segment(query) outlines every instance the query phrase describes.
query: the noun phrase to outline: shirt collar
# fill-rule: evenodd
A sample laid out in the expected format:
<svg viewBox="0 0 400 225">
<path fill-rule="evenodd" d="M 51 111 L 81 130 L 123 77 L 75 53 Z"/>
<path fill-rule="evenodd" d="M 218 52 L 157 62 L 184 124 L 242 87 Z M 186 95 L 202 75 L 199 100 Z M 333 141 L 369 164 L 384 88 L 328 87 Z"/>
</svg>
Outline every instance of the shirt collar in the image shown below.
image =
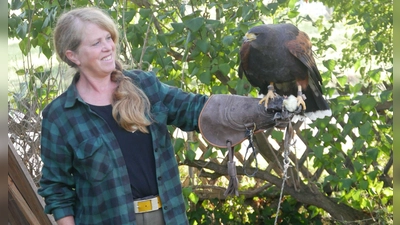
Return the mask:
<svg viewBox="0 0 400 225">
<path fill-rule="evenodd" d="M 65 108 L 69 108 L 73 107 L 76 103 L 78 101 L 84 102 L 81 97 L 80 97 L 77 89 L 76 84 L 79 79 L 80 76 L 79 73 L 76 73 L 73 78 L 71 83 L 66 92 L 66 101 L 64 105 Z"/>
</svg>

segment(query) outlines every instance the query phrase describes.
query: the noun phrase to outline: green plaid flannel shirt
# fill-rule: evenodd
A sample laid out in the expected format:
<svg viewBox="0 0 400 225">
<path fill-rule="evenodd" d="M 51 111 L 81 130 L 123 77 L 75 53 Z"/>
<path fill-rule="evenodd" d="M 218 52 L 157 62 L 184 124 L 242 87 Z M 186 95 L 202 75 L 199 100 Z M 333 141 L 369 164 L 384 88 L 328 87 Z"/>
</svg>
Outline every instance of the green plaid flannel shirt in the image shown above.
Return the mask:
<svg viewBox="0 0 400 225">
<path fill-rule="evenodd" d="M 104 120 L 92 111 L 86 103 L 79 96 L 75 85 L 76 78 L 67 90 L 48 105 L 43 112 L 41 144 L 41 155 L 43 163 L 42 176 L 38 193 L 45 198 L 45 212 L 53 215 L 56 220 L 69 215 L 73 215 L 77 225 L 96 225 L 100 224 L 115 225 L 135 224 L 134 211 L 129 179 L 125 163 L 129 163 L 123 157 L 116 138 Z M 152 136 L 156 169 L 158 188 L 162 202 L 165 222 L 170 225 L 188 224 L 177 163 L 168 131 L 167 125 L 173 125 L 185 131 L 198 130 L 198 116 L 208 96 L 185 93 L 181 89 L 161 83 L 156 77 L 154 73 L 137 70 L 123 72 L 128 76 L 147 94 L 152 106 L 151 111 L 154 122 L 149 127 Z"/>
</svg>

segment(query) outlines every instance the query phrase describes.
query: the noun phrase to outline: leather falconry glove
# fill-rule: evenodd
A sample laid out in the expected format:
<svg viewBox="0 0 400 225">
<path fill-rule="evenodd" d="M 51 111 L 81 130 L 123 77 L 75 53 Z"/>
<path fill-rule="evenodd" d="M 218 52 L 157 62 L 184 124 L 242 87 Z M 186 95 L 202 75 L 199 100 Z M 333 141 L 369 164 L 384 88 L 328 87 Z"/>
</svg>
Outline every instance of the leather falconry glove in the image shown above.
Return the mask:
<svg viewBox="0 0 400 225">
<path fill-rule="evenodd" d="M 216 147 L 227 148 L 227 142 L 230 142 L 230 148 L 244 141 L 248 136 L 250 131 L 258 132 L 272 127 L 283 128 L 287 126 L 294 114 L 298 114 L 301 110 L 301 106 L 294 112 L 289 112 L 284 105 L 286 98 L 279 95 L 269 101 L 267 110 L 263 104 L 259 104 L 260 98 L 256 98 L 236 95 L 217 95 L 211 95 L 205 104 L 199 116 L 199 128 L 202 135 L 205 140 Z"/>
<path fill-rule="evenodd" d="M 274 127 L 283 128 L 290 124 L 291 119 L 295 113 L 301 112 L 301 106 L 296 110 L 297 101 L 291 101 L 292 98 L 284 98 L 278 95 L 268 102 L 267 110 L 263 104 L 259 104 L 260 99 L 249 97 L 234 95 L 212 95 L 205 104 L 199 116 L 199 128 L 205 140 L 216 147 L 227 148 L 229 160 L 227 163 L 227 172 L 230 177 L 228 187 L 223 195 L 234 195 L 238 196 L 239 192 L 238 188 L 239 184 L 237 176 L 236 165 L 234 159 L 234 150 L 233 146 L 239 144 L 247 138 L 252 138 L 251 135 L 255 132 Z M 290 112 L 286 109 L 290 109 L 296 112 Z"/>
</svg>

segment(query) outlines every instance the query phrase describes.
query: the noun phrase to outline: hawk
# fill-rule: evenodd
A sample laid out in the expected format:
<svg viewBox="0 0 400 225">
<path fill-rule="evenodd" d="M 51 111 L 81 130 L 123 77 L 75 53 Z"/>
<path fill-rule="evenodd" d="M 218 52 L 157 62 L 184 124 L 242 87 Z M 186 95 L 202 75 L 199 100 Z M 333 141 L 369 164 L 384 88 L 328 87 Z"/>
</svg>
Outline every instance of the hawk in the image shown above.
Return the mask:
<svg viewBox="0 0 400 225">
<path fill-rule="evenodd" d="M 312 49 L 312 45 L 308 36 L 305 32 L 300 31 L 297 27 L 291 24 L 266 24 L 253 27 L 246 33 L 240 51 L 239 77 L 242 78 L 244 74 L 252 86 L 258 87 L 261 94 L 265 95 L 259 103 L 264 102 L 266 108 L 270 98 L 274 98 L 275 93 L 285 96 L 293 95 L 297 96 L 298 107 L 301 105 L 306 115 L 311 119 L 322 118 L 325 116 L 331 116 L 331 111 L 329 106 L 322 94 L 322 79 L 314 59 Z"/>
</svg>

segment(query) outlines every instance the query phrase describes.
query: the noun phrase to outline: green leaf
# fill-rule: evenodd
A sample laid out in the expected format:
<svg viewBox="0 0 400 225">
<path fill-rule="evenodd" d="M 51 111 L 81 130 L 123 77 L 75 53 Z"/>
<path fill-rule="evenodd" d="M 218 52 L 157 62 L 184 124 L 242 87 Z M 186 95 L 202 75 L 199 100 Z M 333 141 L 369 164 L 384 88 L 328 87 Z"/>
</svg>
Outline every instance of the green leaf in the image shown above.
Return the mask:
<svg viewBox="0 0 400 225">
<path fill-rule="evenodd" d="M 333 71 L 336 65 L 336 61 L 331 59 L 327 60 L 325 60 L 324 59 L 323 64 L 329 71 Z"/>
<path fill-rule="evenodd" d="M 360 200 L 361 192 L 363 191 L 359 190 L 355 190 L 353 194 L 352 195 L 353 200 L 358 201 Z"/>
<path fill-rule="evenodd" d="M 46 37 L 41 33 L 39 33 L 37 37 L 38 42 L 37 43 L 38 45 L 42 47 L 43 46 L 47 45 L 48 41 Z"/>
<path fill-rule="evenodd" d="M 366 111 L 368 112 L 372 111 L 375 107 L 377 103 L 377 102 L 374 97 L 370 96 L 368 97 L 366 97 L 360 100 L 361 107 Z"/>
<path fill-rule="evenodd" d="M 196 155 L 196 154 L 192 149 L 188 149 L 186 152 L 186 154 L 185 154 L 187 159 L 190 161 L 193 161 L 195 159 Z"/>
<path fill-rule="evenodd" d="M 323 80 L 324 81 L 330 81 L 331 79 L 332 72 L 330 71 L 326 71 L 322 73 L 321 72 L 321 76 Z"/>
<path fill-rule="evenodd" d="M 172 28 L 173 27 L 177 34 L 178 33 L 182 33 L 184 28 L 185 27 L 183 23 L 171 23 Z"/>
<path fill-rule="evenodd" d="M 344 137 L 348 135 L 349 133 L 353 128 L 354 127 L 350 124 L 346 123 L 344 127 L 343 128 L 341 135 Z"/>
<path fill-rule="evenodd" d="M 372 127 L 371 124 L 367 121 L 366 120 L 365 124 L 363 124 L 360 128 L 360 135 L 366 137 L 364 136 L 369 136 L 371 132 Z"/>
<path fill-rule="evenodd" d="M 312 149 L 316 158 L 321 159 L 323 158 L 323 154 L 324 148 L 323 146 L 315 146 L 313 147 L 312 148 Z"/>
<path fill-rule="evenodd" d="M 220 20 L 216 20 L 208 19 L 206 21 L 205 19 L 206 27 L 209 29 L 216 29 L 221 25 L 221 21 Z"/>
<path fill-rule="evenodd" d="M 283 133 L 282 131 L 274 130 L 273 130 L 271 134 L 271 137 L 278 142 L 281 142 L 283 139 Z"/>
<path fill-rule="evenodd" d="M 278 3 L 270 3 L 267 5 L 267 9 L 270 10 L 271 14 L 274 14 L 276 11 L 279 5 Z"/>
<path fill-rule="evenodd" d="M 251 86 L 247 80 L 245 79 L 239 79 L 236 84 L 236 88 L 235 88 L 237 93 L 235 94 L 240 95 L 247 95 L 249 92 L 251 88 Z"/>
<path fill-rule="evenodd" d="M 193 192 L 191 192 L 188 197 L 189 200 L 196 204 L 197 204 L 198 200 L 199 202 L 199 197 Z"/>
<path fill-rule="evenodd" d="M 139 14 L 140 14 L 142 18 L 147 18 L 149 17 L 152 10 L 151 9 L 141 8 L 139 12 Z"/>
<path fill-rule="evenodd" d="M 346 24 L 349 25 L 350 25 L 358 23 L 358 21 L 354 19 L 350 21 Z"/>
<path fill-rule="evenodd" d="M 11 9 L 13 10 L 17 10 L 21 8 L 23 6 L 24 2 L 25 1 L 17 0 L 12 0 L 11 3 Z"/>
<path fill-rule="evenodd" d="M 44 21 L 42 25 L 41 29 L 43 29 L 48 26 L 51 20 L 51 16 L 47 16 Z"/>
<path fill-rule="evenodd" d="M 336 77 L 339 85 L 342 87 L 345 87 L 346 83 L 347 85 L 348 77 L 345 75 L 341 75 L 343 76 L 338 76 Z"/>
<path fill-rule="evenodd" d="M 300 13 L 301 12 L 295 11 L 289 11 L 287 15 L 288 15 L 289 18 L 293 18 L 297 17 Z"/>
<path fill-rule="evenodd" d="M 368 38 L 363 38 L 365 39 L 362 39 L 359 43 L 360 46 L 362 46 L 370 42 Z"/>
<path fill-rule="evenodd" d="M 25 38 L 27 33 L 28 28 L 28 24 L 24 21 L 23 23 L 19 24 L 16 30 L 16 31 L 18 35 L 21 39 Z"/>
<path fill-rule="evenodd" d="M 167 39 L 165 35 L 166 34 L 157 34 L 157 38 L 160 43 L 164 46 L 166 47 L 168 46 Z"/>
<path fill-rule="evenodd" d="M 223 45 L 227 46 L 231 46 L 233 42 L 234 38 L 232 35 L 227 35 L 229 36 L 225 36 L 222 40 Z"/>
<path fill-rule="evenodd" d="M 363 85 L 361 83 L 357 83 L 354 85 L 349 85 L 349 89 L 352 94 L 357 94 L 360 90 L 361 92 L 361 89 Z"/>
<path fill-rule="evenodd" d="M 360 161 L 355 160 L 353 163 L 354 168 L 356 173 L 359 173 L 363 171 L 364 167 L 364 163 L 358 162 Z"/>
<path fill-rule="evenodd" d="M 336 51 L 337 51 L 337 49 L 336 45 L 332 44 L 330 44 L 326 46 L 328 47 L 326 48 L 330 48 Z"/>
<path fill-rule="evenodd" d="M 361 58 L 357 60 L 354 64 L 354 66 L 353 66 L 355 71 L 356 71 L 360 68 L 361 64 L 361 60 L 363 60 Z"/>
<path fill-rule="evenodd" d="M 190 187 L 184 187 L 183 186 L 182 191 L 183 196 L 188 197 L 189 197 L 189 196 L 193 191 L 194 190 Z"/>
<path fill-rule="evenodd" d="M 22 53 L 26 56 L 29 52 L 31 48 L 30 44 L 29 46 L 28 43 L 28 38 L 23 38 L 19 43 L 19 47 Z"/>
<path fill-rule="evenodd" d="M 246 16 L 250 13 L 251 13 L 252 8 L 251 5 L 244 5 L 242 8 L 242 12 L 241 16 L 245 21 Z"/>
<path fill-rule="evenodd" d="M 346 179 L 343 179 L 339 182 L 339 186 L 340 188 L 348 191 L 350 188 L 353 182 L 352 179 L 348 178 L 344 178 Z"/>
<path fill-rule="evenodd" d="M 375 170 L 370 172 L 366 175 L 371 179 L 369 180 L 375 180 L 375 178 L 376 178 L 378 174 L 378 170 Z M 375 149 L 377 151 L 372 154 L 374 154 L 373 156 L 369 156 L 369 157 L 372 161 L 376 161 L 377 153 L 378 155 L 378 151 L 379 150 Z M 367 149 L 367 153 L 368 155 L 368 151 Z M 376 152 L 376 156 L 375 154 Z"/>
<path fill-rule="evenodd" d="M 8 26 L 13 29 L 16 29 L 17 27 L 18 22 L 17 21 L 15 17 L 10 17 L 12 18 L 8 18 Z"/>
<path fill-rule="evenodd" d="M 361 190 L 368 190 L 369 188 L 369 182 L 365 180 L 361 180 L 359 183 L 359 186 Z"/>
<path fill-rule="evenodd" d="M 371 79 L 377 83 L 380 83 L 381 81 L 381 69 L 374 69 L 376 70 L 371 70 L 367 72 L 367 76 L 371 78 Z"/>
<path fill-rule="evenodd" d="M 375 48 L 378 53 L 380 53 L 383 49 L 383 43 L 379 41 L 375 43 Z"/>
<path fill-rule="evenodd" d="M 208 148 L 206 152 L 205 152 L 203 157 L 205 158 L 203 159 L 206 159 L 210 157 L 213 153 L 213 148 L 209 147 L 211 148 Z"/>
<path fill-rule="evenodd" d="M 342 165 L 339 164 L 339 167 L 336 171 L 338 177 L 341 178 L 346 178 L 349 173 L 349 169 L 345 168 L 342 168 Z"/>
<path fill-rule="evenodd" d="M 322 136 L 322 141 L 326 143 L 330 143 L 333 139 L 332 140 L 332 135 L 329 133 L 324 133 Z"/>
<path fill-rule="evenodd" d="M 41 49 L 43 53 L 46 57 L 48 59 L 50 59 L 53 53 L 49 46 L 47 44 L 43 46 L 42 45 Z"/>
<path fill-rule="evenodd" d="M 135 15 L 136 14 L 136 10 L 134 9 L 127 11 L 124 13 L 124 22 L 126 23 L 130 23 Z"/>
<path fill-rule="evenodd" d="M 114 1 L 115 0 L 104 0 L 104 2 L 107 6 L 111 7 L 113 5 Z"/>
<path fill-rule="evenodd" d="M 202 17 L 198 17 L 188 20 L 184 21 L 184 25 L 193 32 L 197 32 L 204 24 L 204 18 Z"/>
<path fill-rule="evenodd" d="M 211 75 L 209 71 L 204 71 L 206 72 L 202 72 L 199 76 L 199 80 L 203 83 L 207 85 L 210 85 L 211 77 Z"/>
<path fill-rule="evenodd" d="M 185 143 L 184 139 L 180 138 L 176 138 L 174 144 L 174 152 L 176 153 L 180 151 L 184 148 L 184 143 Z"/>
<path fill-rule="evenodd" d="M 391 90 L 385 90 L 381 92 L 380 97 L 381 102 L 386 102 L 392 100 L 392 95 L 393 91 Z"/>
<path fill-rule="evenodd" d="M 356 152 L 357 151 L 361 150 L 364 146 L 365 140 L 363 139 L 357 139 L 354 143 L 353 148 Z"/>
<path fill-rule="evenodd" d="M 19 75 L 25 75 L 25 69 L 20 69 L 16 71 L 16 74 Z"/>
<path fill-rule="evenodd" d="M 352 124 L 357 126 L 358 125 L 359 125 L 362 119 L 363 113 L 361 112 L 351 112 L 349 116 L 349 119 Z"/>
<path fill-rule="evenodd" d="M 218 66 L 218 67 L 220 71 L 221 71 L 223 75 L 227 75 L 229 72 L 231 68 L 230 67 L 228 63 L 223 63 Z"/>
<path fill-rule="evenodd" d="M 206 53 L 208 52 L 209 46 L 209 42 L 203 40 L 199 40 L 196 42 L 196 46 L 201 52 Z"/>
<path fill-rule="evenodd" d="M 291 9 L 295 8 L 296 4 L 298 1 L 299 0 L 290 0 L 288 4 L 288 7 Z"/>
<path fill-rule="evenodd" d="M 366 163 L 371 163 L 377 161 L 378 156 L 379 152 L 380 151 L 376 148 L 369 148 L 371 149 L 367 149 L 365 153 L 368 160 Z"/>
</svg>

